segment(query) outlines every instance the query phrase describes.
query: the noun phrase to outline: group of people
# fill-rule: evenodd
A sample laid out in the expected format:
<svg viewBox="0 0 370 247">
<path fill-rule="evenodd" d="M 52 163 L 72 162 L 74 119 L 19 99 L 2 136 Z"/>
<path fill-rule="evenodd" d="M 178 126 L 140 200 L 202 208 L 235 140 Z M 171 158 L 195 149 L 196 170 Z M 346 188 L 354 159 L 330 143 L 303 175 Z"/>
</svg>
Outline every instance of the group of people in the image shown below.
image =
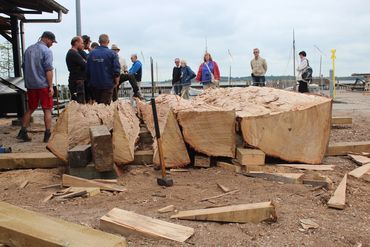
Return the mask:
<svg viewBox="0 0 370 247">
<path fill-rule="evenodd" d="M 93 101 L 99 103 L 110 104 L 112 100 L 115 101 L 118 99 L 118 91 L 121 84 L 128 80 L 133 89 L 133 96 L 142 99 L 139 86 L 142 76 L 142 65 L 136 54 L 131 55 L 132 67 L 129 69 L 124 59 L 119 57 L 120 48 L 114 44 L 109 48 L 108 46 L 110 42 L 108 34 L 101 34 L 99 37 L 99 44 L 95 42 L 91 44 L 90 37 L 86 35 L 73 37 L 71 41 L 71 48 L 67 53 L 66 58 L 66 62 L 69 72 L 69 88 L 71 95 L 71 99 L 81 103 L 85 103 Z"/>
<path fill-rule="evenodd" d="M 187 100 L 189 97 L 189 92 L 192 78 L 196 78 L 196 81 L 202 83 L 204 89 L 213 88 L 219 87 L 220 76 L 220 72 L 217 63 L 213 61 L 212 57 L 210 53 L 206 52 L 203 58 L 203 63 L 199 67 L 197 74 L 195 74 L 193 70 L 188 66 L 186 61 L 178 58 L 175 59 L 175 67 L 173 68 L 172 79 L 173 89 L 175 94 L 179 95 Z"/>
<path fill-rule="evenodd" d="M 196 75 L 187 64 L 185 60 L 175 59 L 175 65 L 173 69 L 172 77 L 173 93 L 187 99 L 189 98 L 189 91 L 192 79 L 196 77 L 196 81 L 202 84 L 204 89 L 219 87 L 220 75 L 220 71 L 218 65 L 212 58 L 210 53 L 206 52 L 203 58 L 203 62 L 199 67 L 197 75 Z M 250 61 L 251 69 L 252 85 L 262 87 L 266 86 L 266 82 L 265 75 L 267 71 L 267 64 L 265 59 L 260 56 L 260 50 L 254 47 L 253 52 L 254 58 Z M 297 79 L 298 87 L 298 92 L 305 93 L 309 92 L 308 87 L 309 82 L 312 80 L 312 69 L 309 65 L 305 50 L 299 53 L 300 59 L 300 63 L 297 68 L 298 75 Z"/>
<path fill-rule="evenodd" d="M 140 84 L 142 77 L 142 64 L 135 53 L 131 57 L 132 65 L 129 70 L 124 59 L 119 57 L 120 48 L 114 44 L 109 48 L 110 41 L 108 34 L 101 34 L 97 43 L 91 43 L 90 37 L 86 35 L 73 37 L 71 41 L 71 47 L 66 54 L 66 62 L 69 72 L 69 89 L 71 93 L 71 99 L 81 103 L 94 102 L 108 104 L 118 99 L 118 89 L 123 82 L 128 80 L 133 90 L 133 97 L 143 98 L 140 91 Z M 32 115 L 40 103 L 44 113 L 45 132 L 43 141 L 47 143 L 51 135 L 51 128 L 54 90 L 53 85 L 53 54 L 49 48 L 55 43 L 57 43 L 55 35 L 49 31 L 45 31 L 36 43 L 27 48 L 23 57 L 23 66 L 25 85 L 27 89 L 28 108 L 22 119 L 22 126 L 16 138 L 25 141 L 31 141 L 27 131 Z M 204 89 L 219 87 L 220 77 L 220 70 L 210 53 L 206 52 L 196 74 L 188 65 L 186 61 L 176 58 L 172 78 L 174 93 L 180 95 L 184 98 L 189 98 L 190 85 L 193 78 L 202 84 Z M 254 86 L 265 86 L 265 76 L 267 69 L 267 63 L 259 54 L 259 48 L 253 50 L 254 57 L 251 61 L 252 78 Z M 312 70 L 306 57 L 306 53 L 302 50 L 299 54 L 301 61 L 297 69 L 298 73 L 298 92 L 308 92 L 308 84 L 312 75 Z"/>
</svg>

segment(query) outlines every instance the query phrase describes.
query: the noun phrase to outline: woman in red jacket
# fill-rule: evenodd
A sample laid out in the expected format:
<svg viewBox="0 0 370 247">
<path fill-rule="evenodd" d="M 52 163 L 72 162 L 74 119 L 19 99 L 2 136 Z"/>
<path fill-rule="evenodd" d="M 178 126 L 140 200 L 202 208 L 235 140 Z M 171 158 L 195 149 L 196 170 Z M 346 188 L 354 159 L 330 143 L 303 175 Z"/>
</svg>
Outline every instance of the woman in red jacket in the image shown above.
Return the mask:
<svg viewBox="0 0 370 247">
<path fill-rule="evenodd" d="M 213 61 L 211 56 L 207 51 L 204 56 L 204 61 L 199 67 L 196 79 L 197 81 L 202 83 L 203 85 L 203 89 L 214 88 L 219 87 L 220 73 L 217 63 Z"/>
</svg>

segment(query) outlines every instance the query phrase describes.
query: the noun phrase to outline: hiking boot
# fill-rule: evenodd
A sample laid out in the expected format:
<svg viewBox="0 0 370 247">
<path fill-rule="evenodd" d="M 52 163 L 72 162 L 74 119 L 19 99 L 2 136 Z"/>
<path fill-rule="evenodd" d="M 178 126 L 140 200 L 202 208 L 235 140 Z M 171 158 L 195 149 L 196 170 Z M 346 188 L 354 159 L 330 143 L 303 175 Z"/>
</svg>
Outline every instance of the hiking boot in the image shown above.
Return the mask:
<svg viewBox="0 0 370 247">
<path fill-rule="evenodd" d="M 137 98 L 141 100 L 145 100 L 145 99 L 140 92 L 135 92 L 137 93 L 134 93 L 133 97 Z"/>
<path fill-rule="evenodd" d="M 32 140 L 28 135 L 27 130 L 27 129 L 22 128 L 19 132 L 16 138 L 25 142 L 28 142 Z"/>
<path fill-rule="evenodd" d="M 51 135 L 51 134 L 50 130 L 46 130 L 44 133 L 44 137 L 43 142 L 46 143 L 48 142 Z"/>
</svg>

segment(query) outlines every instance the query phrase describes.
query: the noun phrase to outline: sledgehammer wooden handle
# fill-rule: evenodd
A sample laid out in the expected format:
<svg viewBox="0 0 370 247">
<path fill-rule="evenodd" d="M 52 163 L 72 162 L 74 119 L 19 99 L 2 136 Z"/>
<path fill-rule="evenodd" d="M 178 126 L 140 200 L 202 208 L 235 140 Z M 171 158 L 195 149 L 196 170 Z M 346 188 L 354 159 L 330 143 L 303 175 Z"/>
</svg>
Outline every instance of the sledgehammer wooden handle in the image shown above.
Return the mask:
<svg viewBox="0 0 370 247">
<path fill-rule="evenodd" d="M 162 173 L 162 177 L 165 177 L 166 175 L 164 159 L 162 145 L 159 125 L 157 113 L 155 99 L 153 98 L 151 98 L 151 102 L 153 115 L 154 124 L 156 135 L 157 144 L 159 153 L 160 162 Z"/>
</svg>

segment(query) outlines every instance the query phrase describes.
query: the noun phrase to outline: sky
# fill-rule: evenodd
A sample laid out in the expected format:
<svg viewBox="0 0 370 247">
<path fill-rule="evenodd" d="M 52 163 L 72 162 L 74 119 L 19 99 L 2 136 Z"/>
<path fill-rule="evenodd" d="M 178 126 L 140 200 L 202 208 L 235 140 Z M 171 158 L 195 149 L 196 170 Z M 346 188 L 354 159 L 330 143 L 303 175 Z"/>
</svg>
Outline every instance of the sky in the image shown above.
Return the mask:
<svg viewBox="0 0 370 247">
<path fill-rule="evenodd" d="M 315 46 L 322 50 L 322 73 L 327 77 L 331 66 L 331 50 L 336 48 L 336 76 L 348 76 L 355 72 L 370 72 L 370 16 L 368 12 L 370 1 L 364 0 L 314 0 L 306 1 L 288 0 L 280 1 L 272 0 L 246 1 L 238 0 L 189 0 L 185 1 L 149 0 L 128 1 L 110 0 L 101 1 L 93 0 L 81 0 L 82 33 L 90 36 L 96 42 L 100 33 L 107 33 L 110 37 L 111 44 L 117 44 L 121 49 L 120 55 L 131 66 L 130 55 L 136 53 L 144 64 L 143 81 L 150 81 L 150 66 L 149 57 L 153 58 L 158 67 L 158 81 L 171 79 L 174 58 L 178 57 L 186 60 L 191 68 L 196 72 L 202 60 L 207 38 L 207 47 L 213 58 L 219 65 L 222 76 L 228 76 L 231 65 L 232 76 L 249 76 L 253 48 L 259 47 L 262 57 L 266 59 L 268 66 L 267 75 L 293 75 L 292 33 L 295 29 L 296 49 L 297 53 L 302 50 L 306 51 L 307 57 L 314 72 L 314 76 L 319 76 L 320 60 L 320 53 Z M 70 39 L 76 35 L 76 24 L 75 0 L 56 0 L 70 11 L 64 16 L 61 23 L 45 24 L 25 24 L 25 35 L 26 46 L 36 42 L 43 31 L 48 30 L 55 33 L 58 43 L 51 48 L 54 55 L 54 66 L 57 70 L 59 84 L 68 84 L 68 72 L 65 62 L 65 56 L 70 46 Z M 44 14 L 42 18 L 57 17 L 53 14 Z M 229 49 L 232 57 L 228 54 Z"/>
</svg>

